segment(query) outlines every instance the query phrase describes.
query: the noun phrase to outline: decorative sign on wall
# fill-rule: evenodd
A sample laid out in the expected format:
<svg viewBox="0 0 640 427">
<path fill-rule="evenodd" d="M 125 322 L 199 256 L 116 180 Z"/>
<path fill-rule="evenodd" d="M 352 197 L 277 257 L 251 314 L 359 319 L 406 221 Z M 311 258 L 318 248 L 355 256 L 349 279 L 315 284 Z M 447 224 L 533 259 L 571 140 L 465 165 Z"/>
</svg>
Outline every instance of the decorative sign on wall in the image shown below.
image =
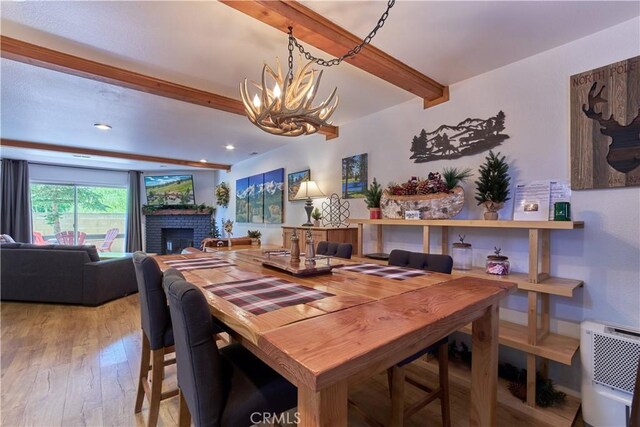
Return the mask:
<svg viewBox="0 0 640 427">
<path fill-rule="evenodd" d="M 364 192 L 367 190 L 368 176 L 368 154 L 365 153 L 342 159 L 342 196 L 344 199 L 353 198 L 365 198 Z"/>
<path fill-rule="evenodd" d="M 575 190 L 583 189 L 640 186 L 640 56 L 574 75 L 570 77 L 571 119 L 571 187 Z"/>
<path fill-rule="evenodd" d="M 348 227 L 350 214 L 349 207 L 349 202 L 345 200 L 343 202 L 336 193 L 332 193 L 327 201 L 322 202 L 322 225 L 325 227 Z"/>
<path fill-rule="evenodd" d="M 300 186 L 300 183 L 310 180 L 310 169 L 305 170 L 288 174 L 288 201 L 294 201 L 294 198 L 299 190 Z"/>
<path fill-rule="evenodd" d="M 263 174 L 258 174 L 251 177 L 236 180 L 236 223 L 283 223 L 284 183 L 284 169 L 280 168 Z"/>
<path fill-rule="evenodd" d="M 421 163 L 444 159 L 455 159 L 467 155 L 474 155 L 491 149 L 501 144 L 509 136 L 501 132 L 505 131 L 505 115 L 503 111 L 499 111 L 496 115 L 485 120 L 468 118 L 454 126 L 448 125 L 443 125 L 431 132 L 427 132 L 423 128 L 420 134 L 413 137 L 410 150 L 413 154 L 409 157 L 416 163 Z"/>
</svg>

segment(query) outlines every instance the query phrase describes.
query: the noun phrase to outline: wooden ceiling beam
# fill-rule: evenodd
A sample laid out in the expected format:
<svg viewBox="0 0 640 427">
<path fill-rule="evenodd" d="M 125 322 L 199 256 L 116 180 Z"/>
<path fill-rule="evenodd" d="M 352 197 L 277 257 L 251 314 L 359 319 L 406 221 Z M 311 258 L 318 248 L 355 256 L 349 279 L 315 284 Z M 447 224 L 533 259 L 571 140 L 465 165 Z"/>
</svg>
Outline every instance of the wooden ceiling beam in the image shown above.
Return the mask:
<svg viewBox="0 0 640 427">
<path fill-rule="evenodd" d="M 66 146 L 52 144 L 6 139 L 0 139 L 1 146 L 29 149 L 58 152 L 74 154 L 124 159 L 138 161 L 185 166 L 208 169 L 212 169 L 230 171 L 232 165 L 178 159 L 136 154 L 110 151 L 80 147 Z"/>
<path fill-rule="evenodd" d="M 11 60 L 113 85 L 190 103 L 231 113 L 246 116 L 243 103 L 239 100 L 197 89 L 101 63 L 54 50 L 2 35 L 0 39 L 0 57 Z M 333 126 L 322 128 L 319 132 L 325 135 L 327 140 L 337 137 L 339 128 Z"/>
<path fill-rule="evenodd" d="M 241 0 L 220 0 L 225 4 L 286 33 L 291 25 L 294 29 L 295 38 L 336 57 L 340 56 L 362 42 L 360 38 L 351 33 L 298 2 L 290 0 Z M 345 61 L 423 99 L 424 109 L 448 101 L 449 97 L 448 87 L 437 82 L 373 46 L 369 44 L 356 56 Z"/>
</svg>

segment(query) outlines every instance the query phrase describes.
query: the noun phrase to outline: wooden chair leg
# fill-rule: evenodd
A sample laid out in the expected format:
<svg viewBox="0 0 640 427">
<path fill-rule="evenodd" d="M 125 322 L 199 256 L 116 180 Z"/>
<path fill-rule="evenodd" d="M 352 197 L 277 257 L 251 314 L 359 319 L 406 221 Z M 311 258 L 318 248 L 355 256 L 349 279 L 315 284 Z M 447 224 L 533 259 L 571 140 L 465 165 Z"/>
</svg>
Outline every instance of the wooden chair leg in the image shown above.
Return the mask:
<svg viewBox="0 0 640 427">
<path fill-rule="evenodd" d="M 442 418 L 443 427 L 451 427 L 449 392 L 448 365 L 448 343 L 445 343 L 439 346 L 438 357 L 440 392 L 440 398 Z"/>
<path fill-rule="evenodd" d="M 388 383 L 389 395 L 392 399 L 393 395 L 392 389 L 393 387 L 393 367 L 387 369 L 387 377 Z"/>
<path fill-rule="evenodd" d="M 148 426 L 151 427 L 156 427 L 159 414 L 159 407 L 161 399 L 162 389 L 162 384 L 164 373 L 164 349 L 160 349 L 151 351 L 152 358 L 151 379 L 150 395 L 149 398 L 150 402 Z"/>
<path fill-rule="evenodd" d="M 142 336 L 142 342 L 141 359 L 139 375 L 137 389 L 137 393 L 135 407 L 135 413 L 140 413 L 144 402 L 145 391 L 144 384 L 147 383 L 151 350 L 150 349 L 150 344 L 146 336 L 143 331 Z"/>
<path fill-rule="evenodd" d="M 399 367 L 397 365 L 391 368 L 392 372 L 392 378 L 391 395 L 392 393 L 391 403 L 392 409 L 390 426 L 394 427 L 399 427 L 403 426 L 404 408 L 404 397 L 405 375 L 406 375 L 404 367 Z"/>
<path fill-rule="evenodd" d="M 179 389 L 179 427 L 189 427 L 191 423 L 191 418 L 189 410 L 183 395 Z"/>
</svg>

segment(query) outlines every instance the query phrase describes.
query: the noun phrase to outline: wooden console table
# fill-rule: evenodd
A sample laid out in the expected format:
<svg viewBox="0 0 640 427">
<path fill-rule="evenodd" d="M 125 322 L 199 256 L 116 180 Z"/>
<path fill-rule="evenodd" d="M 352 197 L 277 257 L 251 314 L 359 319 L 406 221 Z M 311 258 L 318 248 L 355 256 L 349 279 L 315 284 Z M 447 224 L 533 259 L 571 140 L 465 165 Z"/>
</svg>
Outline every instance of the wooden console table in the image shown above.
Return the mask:
<svg viewBox="0 0 640 427">
<path fill-rule="evenodd" d="M 282 226 L 283 243 L 282 244 L 283 248 L 290 249 L 290 244 L 294 229 L 297 229 L 298 237 L 300 240 L 300 246 L 304 251 L 304 243 L 306 239 L 306 231 L 311 229 L 313 239 L 316 244 L 321 241 L 327 241 L 341 243 L 351 243 L 355 252 L 358 242 L 357 237 L 358 229 L 354 227 L 344 228 L 324 227 Z"/>
<path fill-rule="evenodd" d="M 435 227 L 441 227 L 441 241 L 442 253 L 449 253 L 450 244 L 448 236 L 450 227 L 463 228 L 516 229 L 527 230 L 529 245 L 529 267 L 526 273 L 513 272 L 506 276 L 487 275 L 484 267 L 475 267 L 468 271 L 453 270 L 453 276 L 468 276 L 496 280 L 502 280 L 517 284 L 518 290 L 527 292 L 528 296 L 527 325 L 523 325 L 500 320 L 499 344 L 525 352 L 527 357 L 527 402 L 524 408 L 516 402 L 511 407 L 553 425 L 572 425 L 580 403 L 568 395 L 564 410 L 539 410 L 535 404 L 536 382 L 535 372 L 538 366 L 543 376 L 547 377 L 549 360 L 570 366 L 579 346 L 579 339 L 550 332 L 550 295 L 572 298 L 576 289 L 584 285 L 582 280 L 554 277 L 550 275 L 551 256 L 550 243 L 550 232 L 554 230 L 567 230 L 582 229 L 585 224 L 581 221 L 562 221 L 452 220 L 350 219 L 350 224 L 357 224 L 358 232 L 357 254 L 363 254 L 363 225 L 376 226 L 376 252 L 384 252 L 383 226 L 405 226 L 422 227 L 423 243 L 423 252 L 431 253 L 431 230 Z M 460 331 L 470 335 L 471 329 L 469 325 Z"/>
</svg>

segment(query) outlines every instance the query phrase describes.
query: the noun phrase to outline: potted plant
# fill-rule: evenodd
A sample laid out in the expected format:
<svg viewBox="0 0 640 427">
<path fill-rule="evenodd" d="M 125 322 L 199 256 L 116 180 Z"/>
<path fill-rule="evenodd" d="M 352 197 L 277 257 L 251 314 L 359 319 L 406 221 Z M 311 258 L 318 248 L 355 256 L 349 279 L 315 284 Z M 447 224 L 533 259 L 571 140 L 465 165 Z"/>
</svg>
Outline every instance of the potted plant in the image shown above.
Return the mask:
<svg viewBox="0 0 640 427">
<path fill-rule="evenodd" d="M 373 182 L 365 192 L 365 201 L 370 213 L 370 219 L 379 219 L 383 216 L 381 214 L 380 203 L 383 191 L 380 185 L 374 176 Z"/>
<path fill-rule="evenodd" d="M 248 230 L 247 233 L 248 237 L 252 238 L 251 239 L 251 244 L 257 246 L 261 245 L 260 244 L 261 232 L 258 230 Z"/>
<path fill-rule="evenodd" d="M 478 205 L 483 205 L 486 210 L 483 216 L 485 220 L 498 220 L 498 210 L 504 206 L 504 202 L 508 201 L 510 177 L 508 175 L 509 167 L 505 160 L 505 156 L 500 157 L 500 153 L 494 154 L 491 150 L 485 159 L 485 163 L 480 166 L 479 172 L 480 178 L 475 182 L 476 188 L 476 194 L 475 198 L 478 202 Z"/>
<path fill-rule="evenodd" d="M 311 216 L 314 220 L 314 225 L 315 227 L 319 227 L 320 225 L 320 220 L 322 219 L 322 215 L 319 209 L 317 207 L 312 211 Z"/>
<path fill-rule="evenodd" d="M 464 190 L 459 184 L 465 180 L 470 174 L 470 170 L 446 169 L 446 177 L 437 172 L 430 172 L 426 178 L 412 177 L 409 181 L 399 184 L 391 183 L 383 192 L 380 204 L 383 218 L 402 219 L 407 211 L 420 211 L 420 219 L 447 219 L 455 216 L 462 210 L 464 203 Z"/>
</svg>

